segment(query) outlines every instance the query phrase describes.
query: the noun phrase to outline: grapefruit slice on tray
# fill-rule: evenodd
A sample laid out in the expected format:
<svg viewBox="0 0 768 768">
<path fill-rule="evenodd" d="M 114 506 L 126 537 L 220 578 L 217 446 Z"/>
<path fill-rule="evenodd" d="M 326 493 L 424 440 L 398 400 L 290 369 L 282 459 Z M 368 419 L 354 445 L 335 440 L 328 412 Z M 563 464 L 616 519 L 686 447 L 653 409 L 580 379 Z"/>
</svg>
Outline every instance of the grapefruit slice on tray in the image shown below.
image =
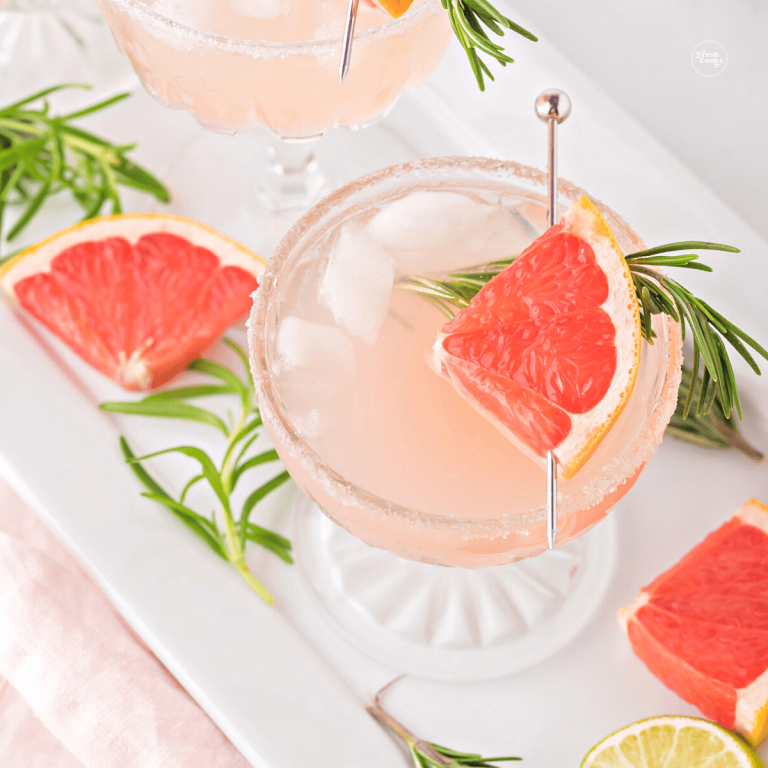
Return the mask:
<svg viewBox="0 0 768 768">
<path fill-rule="evenodd" d="M 712 533 L 677 564 L 640 591 L 633 605 L 622 609 L 620 617 L 634 651 L 654 675 L 677 694 L 724 727 L 737 731 L 754 745 L 768 737 L 768 507 L 752 499 L 740 509 L 731 520 Z"/>
<path fill-rule="evenodd" d="M 166 383 L 209 347 L 233 322 L 247 313 L 266 262 L 237 243 L 198 222 L 167 214 L 122 214 L 89 220 L 64 230 L 17 255 L 0 269 L 0 285 L 25 309 L 90 364 L 129 390 L 153 389 Z"/>
<path fill-rule="evenodd" d="M 582 195 L 563 216 L 560 222 L 537 239 L 508 267 L 487 283 L 464 309 L 444 326 L 433 349 L 433 362 L 438 372 L 474 407 L 526 453 L 539 460 L 552 450 L 558 462 L 558 474 L 566 480 L 572 478 L 587 460 L 623 410 L 633 390 L 640 362 L 641 336 L 639 312 L 631 273 L 610 229 L 593 203 Z"/>
</svg>

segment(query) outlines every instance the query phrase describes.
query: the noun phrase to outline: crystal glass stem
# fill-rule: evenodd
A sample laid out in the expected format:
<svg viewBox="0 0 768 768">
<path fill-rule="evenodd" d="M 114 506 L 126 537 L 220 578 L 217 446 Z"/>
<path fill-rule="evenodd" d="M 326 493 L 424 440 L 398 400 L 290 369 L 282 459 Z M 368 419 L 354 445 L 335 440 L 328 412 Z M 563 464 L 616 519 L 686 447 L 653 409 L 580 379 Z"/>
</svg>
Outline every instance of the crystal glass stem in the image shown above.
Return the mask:
<svg viewBox="0 0 768 768">
<path fill-rule="evenodd" d="M 315 153 L 320 137 L 298 140 L 285 140 L 272 136 L 267 149 L 268 161 L 260 191 L 264 203 L 272 210 L 276 211 L 305 209 L 316 203 L 328 189 L 327 180 L 318 163 Z"/>
</svg>

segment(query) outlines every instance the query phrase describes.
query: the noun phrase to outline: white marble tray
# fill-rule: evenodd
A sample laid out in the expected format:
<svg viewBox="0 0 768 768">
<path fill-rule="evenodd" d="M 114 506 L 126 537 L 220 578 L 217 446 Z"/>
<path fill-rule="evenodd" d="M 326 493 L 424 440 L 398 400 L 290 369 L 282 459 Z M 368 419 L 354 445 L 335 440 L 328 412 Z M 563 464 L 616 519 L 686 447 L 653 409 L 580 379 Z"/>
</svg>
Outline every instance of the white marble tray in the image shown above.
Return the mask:
<svg viewBox="0 0 768 768">
<path fill-rule="evenodd" d="M 131 624 L 256 767 L 297 768 L 311 764 L 323 768 L 395 768 L 406 763 L 392 742 L 364 713 L 362 703 L 394 674 L 347 645 L 320 617 L 295 571 L 253 552 L 253 565 L 279 597 L 277 609 L 266 609 L 225 565 L 210 555 L 169 516 L 139 497 L 136 483 L 123 464 L 117 446 L 118 429 L 126 429 L 141 449 L 166 444 L 190 433 L 106 418 L 95 407 L 100 400 L 121 398 L 121 393 L 27 324 L 4 303 L 0 308 L 0 468 L 87 566 Z M 508 678 L 480 684 L 442 684 L 409 678 L 399 683 L 386 700 L 392 711 L 422 736 L 461 748 L 524 756 L 527 768 L 576 765 L 597 739 L 639 717 L 693 710 L 662 687 L 633 656 L 615 621 L 616 609 L 632 600 L 637 589 L 677 559 L 751 495 L 768 500 L 768 473 L 737 454 L 707 452 L 669 440 L 616 513 L 620 536 L 619 566 L 601 611 L 574 642 L 544 664 Z M 561 173 L 616 208 L 651 243 L 693 237 L 733 243 L 744 249 L 740 256 L 711 256 L 717 274 L 690 280 L 728 314 L 764 340 L 768 337 L 768 304 L 764 301 L 768 248 L 734 213 L 546 43 L 514 43 L 517 61 L 485 95 L 477 94 L 460 51 L 453 49 L 427 87 L 404 100 L 377 130 L 387 147 L 380 164 L 432 153 L 491 154 L 543 166 L 546 136 L 533 114 L 533 100 L 545 86 L 564 87 L 574 100 L 573 116 L 561 131 Z M 141 140 L 138 158 L 156 169 L 169 161 L 180 142 L 197 131 L 187 116 L 166 112 L 142 93 L 92 124 L 118 139 Z M 768 450 L 768 386 L 739 367 L 749 440 Z M 326 152 L 359 152 L 370 160 L 364 133 L 331 136 Z M 269 512 L 279 527 L 291 524 L 282 512 L 289 504 L 288 489 L 275 499 Z M 64 221 L 69 212 L 57 208 L 39 223 L 38 234 Z M 172 483 L 179 469 L 171 465 L 167 476 Z"/>
</svg>

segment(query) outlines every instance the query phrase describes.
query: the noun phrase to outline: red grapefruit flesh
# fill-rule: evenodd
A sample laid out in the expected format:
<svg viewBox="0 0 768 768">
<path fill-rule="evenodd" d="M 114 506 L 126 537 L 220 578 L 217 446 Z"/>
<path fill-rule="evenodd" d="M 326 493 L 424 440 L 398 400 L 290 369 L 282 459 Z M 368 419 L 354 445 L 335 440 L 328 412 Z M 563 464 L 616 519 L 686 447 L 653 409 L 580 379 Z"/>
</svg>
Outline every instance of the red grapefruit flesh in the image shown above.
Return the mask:
<svg viewBox="0 0 768 768">
<path fill-rule="evenodd" d="M 676 565 L 641 590 L 632 606 L 622 609 L 620 617 L 634 651 L 663 683 L 714 721 L 741 734 L 755 745 L 768 736 L 768 508 L 752 499 L 740 509 L 733 518 L 711 534 Z"/>
<path fill-rule="evenodd" d="M 640 335 L 639 314 L 631 273 L 609 228 L 592 202 L 583 196 L 566 213 L 561 221 L 532 243 L 510 266 L 485 285 L 468 306 L 443 328 L 434 350 L 435 367 L 465 399 L 532 457 L 543 458 L 551 449 L 558 460 L 560 475 L 568 479 L 577 473 L 623 410 L 633 389 L 640 361 Z"/>
<path fill-rule="evenodd" d="M 162 385 L 182 371 L 194 359 L 202 354 L 233 322 L 247 313 L 265 262 L 230 239 L 194 221 L 163 214 L 138 214 L 105 217 L 88 221 L 61 232 L 12 259 L 0 273 L 0 282 L 14 299 L 87 362 L 128 389 L 152 389 Z"/>
</svg>

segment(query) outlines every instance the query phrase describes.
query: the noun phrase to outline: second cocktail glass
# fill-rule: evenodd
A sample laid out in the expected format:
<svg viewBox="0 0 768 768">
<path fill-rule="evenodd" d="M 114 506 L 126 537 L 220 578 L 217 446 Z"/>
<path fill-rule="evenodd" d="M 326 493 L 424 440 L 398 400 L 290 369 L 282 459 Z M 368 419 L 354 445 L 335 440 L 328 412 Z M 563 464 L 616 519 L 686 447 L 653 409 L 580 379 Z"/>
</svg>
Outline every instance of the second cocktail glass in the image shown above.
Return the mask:
<svg viewBox="0 0 768 768">
<path fill-rule="evenodd" d="M 382 118 L 405 88 L 421 83 L 438 63 L 451 35 L 447 15 L 439 0 L 417 0 L 406 14 L 395 20 L 379 9 L 360 3 L 352 68 L 342 86 L 338 71 L 346 0 L 302 3 L 290 0 L 199 0 L 187 3 L 174 0 L 96 0 L 121 50 L 128 56 L 146 89 L 166 107 L 186 110 L 207 130 L 233 136 L 262 126 L 270 132 L 267 166 L 258 167 L 256 142 L 238 138 L 240 153 L 229 154 L 223 164 L 246 166 L 253 190 L 244 192 L 254 220 L 270 218 L 257 216 L 257 189 L 263 205 L 274 211 L 306 208 L 326 190 L 325 175 L 314 157 L 315 142 L 334 126 L 360 129 Z M 200 195 L 215 187 L 214 202 L 226 197 L 230 206 L 240 204 L 229 177 L 244 170 L 240 167 L 204 169 L 206 148 L 196 146 L 184 150 L 174 162 L 179 180 L 167 179 L 175 194 L 194 183 Z M 186 210 L 176 211 L 204 219 L 196 207 Z M 203 170 L 192 180 L 187 174 L 196 168 Z"/>
</svg>

